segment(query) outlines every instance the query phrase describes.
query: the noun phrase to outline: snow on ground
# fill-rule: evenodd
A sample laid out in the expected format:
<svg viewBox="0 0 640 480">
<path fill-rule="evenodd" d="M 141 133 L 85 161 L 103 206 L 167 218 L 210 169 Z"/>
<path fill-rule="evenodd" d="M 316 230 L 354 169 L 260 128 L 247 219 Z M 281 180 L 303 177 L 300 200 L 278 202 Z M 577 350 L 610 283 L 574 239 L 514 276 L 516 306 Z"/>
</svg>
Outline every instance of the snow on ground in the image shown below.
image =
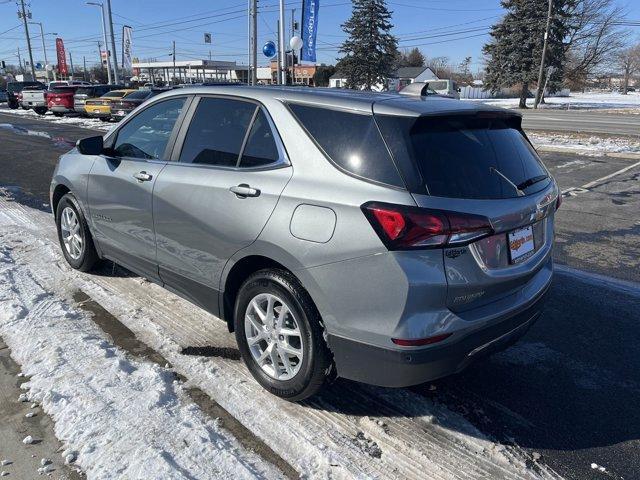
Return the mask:
<svg viewBox="0 0 640 480">
<path fill-rule="evenodd" d="M 545 103 L 539 108 L 566 109 L 600 109 L 614 110 L 618 113 L 627 113 L 640 114 L 640 92 L 631 92 L 626 95 L 618 93 L 607 93 L 591 92 L 587 93 L 575 92 L 566 97 L 545 97 Z M 463 99 L 463 101 L 470 101 L 486 103 L 486 104 L 508 108 L 516 108 L 519 102 L 519 98 L 506 98 L 502 99 Z M 534 99 L 531 98 L 527 99 L 527 106 L 533 106 Z"/>
<path fill-rule="evenodd" d="M 78 463 L 95 479 L 128 467 L 134 478 L 137 468 L 144 468 L 145 477 L 180 478 L 183 474 L 204 479 L 218 468 L 228 478 L 254 473 L 270 475 L 267 467 L 241 450 L 216 425 L 206 422 L 196 408 L 185 406 L 181 388 L 167 370 L 131 360 L 110 344 L 101 332 L 71 301 L 72 292 L 81 289 L 171 363 L 173 369 L 209 395 L 306 478 L 417 478 L 452 479 L 498 478 L 511 479 L 557 478 L 555 474 L 518 447 L 498 444 L 485 437 L 461 416 L 423 396 L 401 389 L 382 389 L 344 381 L 336 389 L 302 404 L 288 403 L 267 393 L 255 382 L 241 362 L 222 356 L 191 356 L 180 354 L 184 346 L 236 347 L 224 324 L 201 310 L 157 286 L 136 277 L 82 274 L 69 269 L 58 250 L 52 216 L 11 201 L 0 193 L 0 273 L 0 333 L 31 380 L 29 396 L 40 401 L 56 422 L 56 435 L 79 453 Z"/>
<path fill-rule="evenodd" d="M 32 110 L 1 108 L 0 113 L 9 114 L 25 117 L 32 117 L 35 119 L 61 124 L 67 124 L 89 129 L 104 131 L 108 131 L 116 125 L 116 123 L 105 122 L 98 119 L 66 115 L 63 117 L 55 117 L 52 112 L 48 112 L 44 115 L 39 115 Z"/>
<path fill-rule="evenodd" d="M 600 156 L 607 153 L 640 153 L 640 141 L 631 137 L 603 137 L 594 135 L 576 134 L 537 133 L 529 130 L 526 134 L 537 149 L 547 149 L 552 148 L 587 156 Z"/>
<path fill-rule="evenodd" d="M 0 235 L 0 334 L 11 350 L 12 357 L 22 365 L 22 371 L 31 378 L 27 384 L 29 401 L 41 402 L 43 409 L 55 420 L 55 434 L 65 445 L 64 457 L 70 454 L 78 457 L 76 463 L 93 479 L 132 478 L 275 478 L 282 476 L 276 469 L 240 447 L 234 438 L 204 416 L 194 404 L 184 402 L 185 394 L 173 374 L 150 363 L 132 360 L 110 342 L 108 338 L 85 313 L 47 289 L 19 258 L 25 248 L 42 248 L 44 242 L 34 239 L 31 247 L 23 243 L 22 234 L 4 228 Z M 28 435 L 23 443 L 31 443 Z"/>
</svg>

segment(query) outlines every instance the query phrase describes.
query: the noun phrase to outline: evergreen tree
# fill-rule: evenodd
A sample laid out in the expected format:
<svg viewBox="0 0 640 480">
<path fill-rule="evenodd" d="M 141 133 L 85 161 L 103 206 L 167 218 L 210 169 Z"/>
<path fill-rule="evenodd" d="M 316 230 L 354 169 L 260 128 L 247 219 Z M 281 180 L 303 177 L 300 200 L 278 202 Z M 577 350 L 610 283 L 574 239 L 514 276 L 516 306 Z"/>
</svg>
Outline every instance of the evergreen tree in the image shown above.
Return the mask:
<svg viewBox="0 0 640 480">
<path fill-rule="evenodd" d="M 487 58 L 485 85 L 493 92 L 498 92 L 501 88 L 521 85 L 519 108 L 526 108 L 526 100 L 530 87 L 537 81 L 543 46 L 548 4 L 548 0 L 502 0 L 501 4 L 507 12 L 498 24 L 493 26 L 491 33 L 492 40 L 482 48 Z M 552 9 L 552 21 L 550 27 L 545 67 L 554 66 L 554 71 L 549 81 L 549 86 L 552 90 L 558 87 L 563 75 L 563 68 L 565 57 L 565 49 L 562 41 L 567 32 L 568 19 L 567 8 L 576 0 L 553 0 Z"/>
<path fill-rule="evenodd" d="M 406 51 L 400 55 L 399 60 L 399 67 L 424 67 L 426 63 L 426 59 L 420 50 L 416 46 L 407 53 Z"/>
<path fill-rule="evenodd" d="M 341 26 L 349 38 L 340 46 L 340 52 L 344 55 L 339 62 L 341 70 L 345 72 L 348 88 L 371 90 L 373 86 L 381 84 L 385 85 L 389 76 L 395 71 L 398 55 L 397 40 L 390 32 L 392 26 L 391 21 L 391 13 L 387 8 L 385 0 L 353 0 L 352 17 Z"/>
</svg>

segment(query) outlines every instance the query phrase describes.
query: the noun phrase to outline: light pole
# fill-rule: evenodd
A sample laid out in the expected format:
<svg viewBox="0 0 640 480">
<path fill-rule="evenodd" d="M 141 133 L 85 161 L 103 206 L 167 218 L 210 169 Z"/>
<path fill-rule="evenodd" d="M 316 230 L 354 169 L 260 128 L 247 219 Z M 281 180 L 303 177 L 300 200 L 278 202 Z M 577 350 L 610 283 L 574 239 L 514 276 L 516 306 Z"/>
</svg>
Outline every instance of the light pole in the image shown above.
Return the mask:
<svg viewBox="0 0 640 480">
<path fill-rule="evenodd" d="M 102 3 L 96 2 L 86 2 L 87 5 L 98 6 L 101 10 L 101 20 L 103 33 L 103 37 L 106 50 L 107 58 L 107 67 L 108 83 L 112 85 L 112 80 L 110 58 L 105 23 L 104 6 Z"/>
<path fill-rule="evenodd" d="M 45 32 L 44 34 L 43 24 L 40 22 L 28 22 L 31 24 L 39 25 L 41 33 L 42 46 L 44 54 L 45 66 L 46 76 L 48 82 L 50 80 L 48 67 L 49 67 L 45 42 Z M 47 33 L 46 35 L 52 35 L 57 36 L 57 33 Z"/>
<path fill-rule="evenodd" d="M 286 74 L 285 39 L 284 28 L 285 30 L 285 25 L 284 0 L 280 0 L 279 5 L 279 23 L 278 27 L 279 41 L 279 45 L 280 49 L 279 54 L 281 69 L 278 73 L 279 75 L 281 85 L 287 85 Z"/>
</svg>

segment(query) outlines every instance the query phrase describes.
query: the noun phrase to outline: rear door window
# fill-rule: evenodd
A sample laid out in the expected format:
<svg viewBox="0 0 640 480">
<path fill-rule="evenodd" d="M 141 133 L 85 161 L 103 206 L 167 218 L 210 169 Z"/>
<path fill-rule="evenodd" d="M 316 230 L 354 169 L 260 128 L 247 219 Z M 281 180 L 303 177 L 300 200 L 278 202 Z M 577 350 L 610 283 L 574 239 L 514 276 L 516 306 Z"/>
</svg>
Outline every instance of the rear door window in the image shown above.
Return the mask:
<svg viewBox="0 0 640 480">
<path fill-rule="evenodd" d="M 254 103 L 231 99 L 221 98 L 205 98 L 201 99 L 188 129 L 181 152 L 179 161 L 185 163 L 191 163 L 231 167 L 237 167 L 240 154 L 246 134 L 257 107 Z"/>
<path fill-rule="evenodd" d="M 341 169 L 359 177 L 381 183 L 399 187 L 405 187 L 403 183 L 377 127 L 372 114 L 352 112 L 295 104 L 289 104 L 290 109 L 310 135 L 320 147 L 331 161 Z"/>
<path fill-rule="evenodd" d="M 242 168 L 251 168 L 262 167 L 273 164 L 279 160 L 279 151 L 271 127 L 264 111 L 260 109 L 257 114 L 252 125 L 239 165 Z"/>
<path fill-rule="evenodd" d="M 477 199 L 495 199 L 517 197 L 518 193 L 510 182 L 518 186 L 526 193 L 532 193 L 545 187 L 548 182 L 548 174 L 533 149 L 519 129 L 505 119 L 497 118 L 457 117 L 425 117 L 415 118 L 378 115 L 377 119 L 382 132 L 394 155 L 402 161 L 407 157 L 416 165 L 421 174 L 424 186 L 432 196 Z M 501 177 L 496 170 L 506 177 L 508 181 Z"/>
</svg>

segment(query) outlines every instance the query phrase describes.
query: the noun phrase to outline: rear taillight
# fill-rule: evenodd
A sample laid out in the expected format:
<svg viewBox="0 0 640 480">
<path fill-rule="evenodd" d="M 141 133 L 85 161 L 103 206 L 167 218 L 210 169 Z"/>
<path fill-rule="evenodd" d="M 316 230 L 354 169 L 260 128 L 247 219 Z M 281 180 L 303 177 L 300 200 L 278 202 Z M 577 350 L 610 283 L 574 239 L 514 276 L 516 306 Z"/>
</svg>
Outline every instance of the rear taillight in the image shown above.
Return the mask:
<svg viewBox="0 0 640 480">
<path fill-rule="evenodd" d="M 391 250 L 403 250 L 441 247 L 449 245 L 461 245 L 491 234 L 493 229 L 488 218 L 482 216 L 442 210 L 436 210 L 374 202 L 368 202 L 361 207 L 363 212 L 382 241 Z"/>
</svg>

